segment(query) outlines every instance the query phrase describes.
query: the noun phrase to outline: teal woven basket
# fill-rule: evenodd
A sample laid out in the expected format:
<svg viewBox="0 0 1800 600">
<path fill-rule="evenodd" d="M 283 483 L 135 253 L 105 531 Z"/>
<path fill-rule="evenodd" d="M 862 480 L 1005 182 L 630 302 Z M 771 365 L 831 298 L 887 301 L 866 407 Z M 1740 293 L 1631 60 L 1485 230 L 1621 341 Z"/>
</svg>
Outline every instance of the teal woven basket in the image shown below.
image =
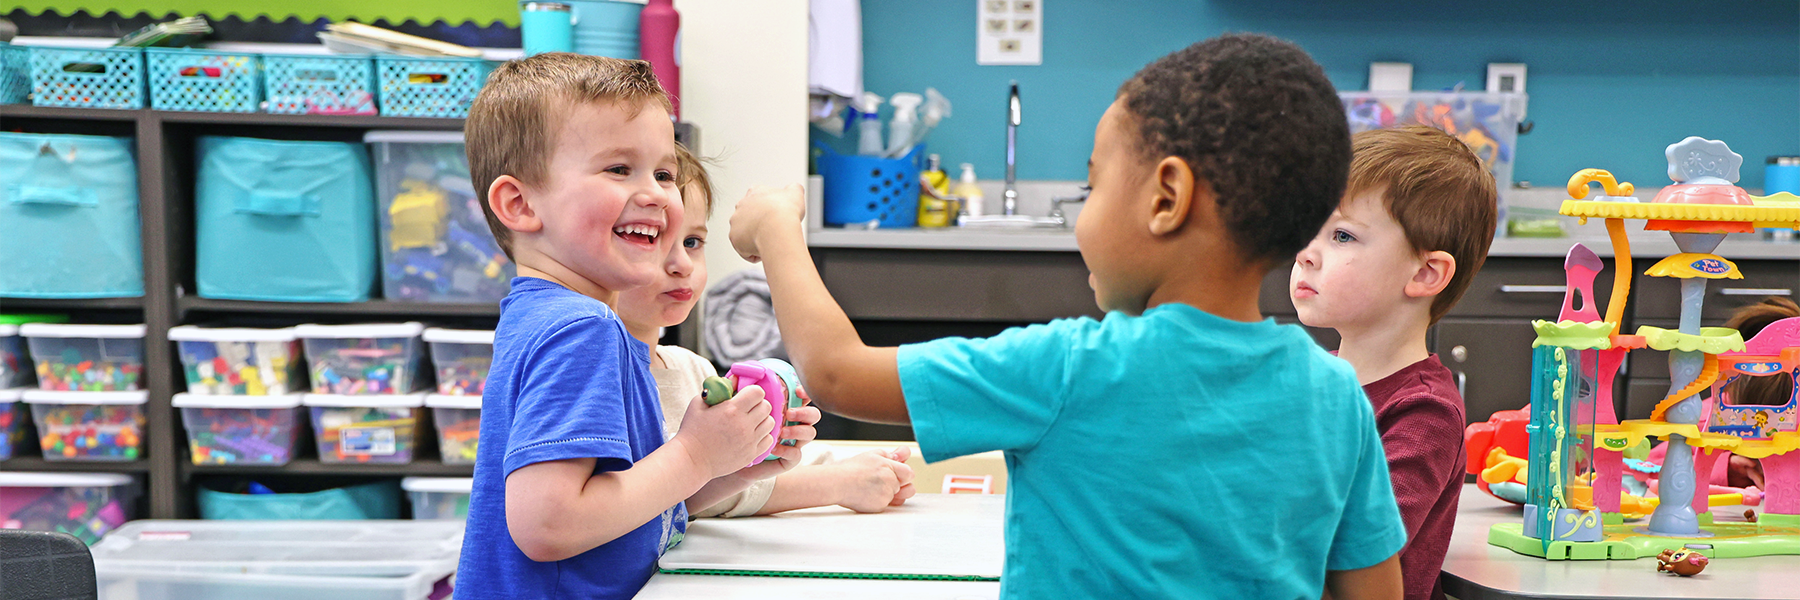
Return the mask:
<svg viewBox="0 0 1800 600">
<path fill-rule="evenodd" d="M 380 84 L 380 113 L 385 116 L 460 118 L 466 117 L 470 105 L 494 66 L 493 62 L 472 58 L 424 58 L 381 55 L 376 58 Z"/>
<path fill-rule="evenodd" d="M 374 60 L 366 56 L 295 55 L 263 55 L 267 96 L 267 112 L 279 114 L 376 114 Z"/>
<path fill-rule="evenodd" d="M 91 48 L 87 49 L 31 47 L 28 52 L 32 103 L 37 106 L 121 109 L 142 109 L 146 103 L 145 74 L 142 50 L 137 48 Z"/>
<path fill-rule="evenodd" d="M 257 112 L 261 104 L 261 57 L 255 54 L 220 52 L 179 48 L 150 48 L 145 50 L 148 67 L 151 105 L 155 110 L 213 112 Z"/>
<path fill-rule="evenodd" d="M 0 42 L 0 104 L 14 104 L 28 102 L 30 88 L 29 55 L 27 48 Z"/>
</svg>

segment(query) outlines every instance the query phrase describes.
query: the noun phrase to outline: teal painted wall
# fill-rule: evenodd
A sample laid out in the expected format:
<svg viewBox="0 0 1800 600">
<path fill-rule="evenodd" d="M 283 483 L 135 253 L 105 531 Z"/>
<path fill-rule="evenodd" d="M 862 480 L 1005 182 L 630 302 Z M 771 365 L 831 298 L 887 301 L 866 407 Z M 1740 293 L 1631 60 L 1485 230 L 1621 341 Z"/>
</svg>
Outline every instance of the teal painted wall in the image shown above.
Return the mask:
<svg viewBox="0 0 1800 600">
<path fill-rule="evenodd" d="M 975 0 L 863 0 L 865 87 L 883 95 L 935 86 L 954 102 L 954 115 L 929 139 L 929 151 L 942 154 L 953 176 L 956 163 L 973 162 L 984 180 L 1003 175 L 1005 91 L 1009 80 L 1020 81 L 1024 121 L 1019 134 L 1019 178 L 1083 180 L 1095 124 L 1121 83 L 1150 61 L 1192 43 L 1228 31 L 1261 32 L 1293 40 L 1314 55 L 1340 90 L 1366 90 L 1368 62 L 1412 62 L 1415 90 L 1436 90 L 1463 83 L 1467 89 L 1483 89 L 1488 62 L 1522 62 L 1528 65 L 1529 118 L 1537 129 L 1520 138 L 1514 179 L 1560 187 L 1576 169 L 1600 166 L 1644 187 L 1667 184 L 1662 148 L 1690 134 L 1723 140 L 1746 158 L 1742 186 L 1761 187 L 1763 161 L 1768 155 L 1800 153 L 1800 2 L 1697 2 L 1680 1 L 1516 3 L 1461 7 L 1443 1 L 1121 0 L 1047 0 L 1043 63 L 1036 67 L 979 66 L 975 64 Z"/>
</svg>

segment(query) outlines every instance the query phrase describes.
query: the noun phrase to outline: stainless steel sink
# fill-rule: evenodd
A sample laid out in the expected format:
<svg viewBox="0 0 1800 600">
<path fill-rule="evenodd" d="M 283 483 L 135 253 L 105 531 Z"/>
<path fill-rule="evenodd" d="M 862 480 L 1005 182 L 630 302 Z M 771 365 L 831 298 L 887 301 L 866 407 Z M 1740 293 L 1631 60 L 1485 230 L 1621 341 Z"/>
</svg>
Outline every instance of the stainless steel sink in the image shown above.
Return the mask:
<svg viewBox="0 0 1800 600">
<path fill-rule="evenodd" d="M 959 219 L 958 226 L 967 229 L 1065 229 L 1064 219 L 1057 217 L 1036 217 L 1024 215 L 985 215 L 974 217 L 963 217 Z"/>
</svg>

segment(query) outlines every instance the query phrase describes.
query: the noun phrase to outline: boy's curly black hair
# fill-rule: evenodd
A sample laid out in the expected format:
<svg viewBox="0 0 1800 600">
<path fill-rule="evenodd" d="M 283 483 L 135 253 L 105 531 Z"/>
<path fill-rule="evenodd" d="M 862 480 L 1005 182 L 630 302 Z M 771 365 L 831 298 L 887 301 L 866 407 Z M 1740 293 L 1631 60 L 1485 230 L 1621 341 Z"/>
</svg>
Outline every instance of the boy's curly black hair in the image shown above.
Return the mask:
<svg viewBox="0 0 1800 600">
<path fill-rule="evenodd" d="M 1295 44 L 1267 36 L 1248 34 L 1229 34 L 1203 41 L 1154 61 L 1121 86 L 1118 94 L 1140 125 L 1140 147 L 1152 161 L 1171 155 L 1185 160 L 1198 176 L 1209 182 L 1216 196 L 1220 214 L 1248 259 L 1288 260 L 1310 242 L 1339 203 L 1346 184 L 1351 154 L 1350 135 L 1342 102 L 1320 66 Z"/>
</svg>

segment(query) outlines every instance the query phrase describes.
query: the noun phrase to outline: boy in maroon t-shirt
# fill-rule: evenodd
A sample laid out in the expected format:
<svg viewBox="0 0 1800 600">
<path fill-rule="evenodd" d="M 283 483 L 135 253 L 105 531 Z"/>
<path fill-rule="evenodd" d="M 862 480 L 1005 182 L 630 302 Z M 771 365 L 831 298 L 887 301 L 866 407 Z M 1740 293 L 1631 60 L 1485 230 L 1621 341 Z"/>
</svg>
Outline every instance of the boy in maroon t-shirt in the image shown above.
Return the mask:
<svg viewBox="0 0 1800 600">
<path fill-rule="evenodd" d="M 1337 355 L 1352 365 L 1374 407 L 1395 495 L 1409 538 L 1400 556 L 1407 600 L 1444 598 L 1438 579 L 1453 529 L 1464 473 L 1463 429 L 1465 425 L 1463 402 L 1449 370 L 1427 349 L 1426 332 L 1462 295 L 1485 259 L 1496 225 L 1496 190 L 1493 177 L 1475 154 L 1458 139 L 1428 126 L 1363 132 L 1353 137 L 1354 158 L 1343 202 L 1311 244 L 1298 255 L 1290 280 L 1290 294 L 1303 324 L 1337 329 L 1343 340 Z"/>
</svg>

